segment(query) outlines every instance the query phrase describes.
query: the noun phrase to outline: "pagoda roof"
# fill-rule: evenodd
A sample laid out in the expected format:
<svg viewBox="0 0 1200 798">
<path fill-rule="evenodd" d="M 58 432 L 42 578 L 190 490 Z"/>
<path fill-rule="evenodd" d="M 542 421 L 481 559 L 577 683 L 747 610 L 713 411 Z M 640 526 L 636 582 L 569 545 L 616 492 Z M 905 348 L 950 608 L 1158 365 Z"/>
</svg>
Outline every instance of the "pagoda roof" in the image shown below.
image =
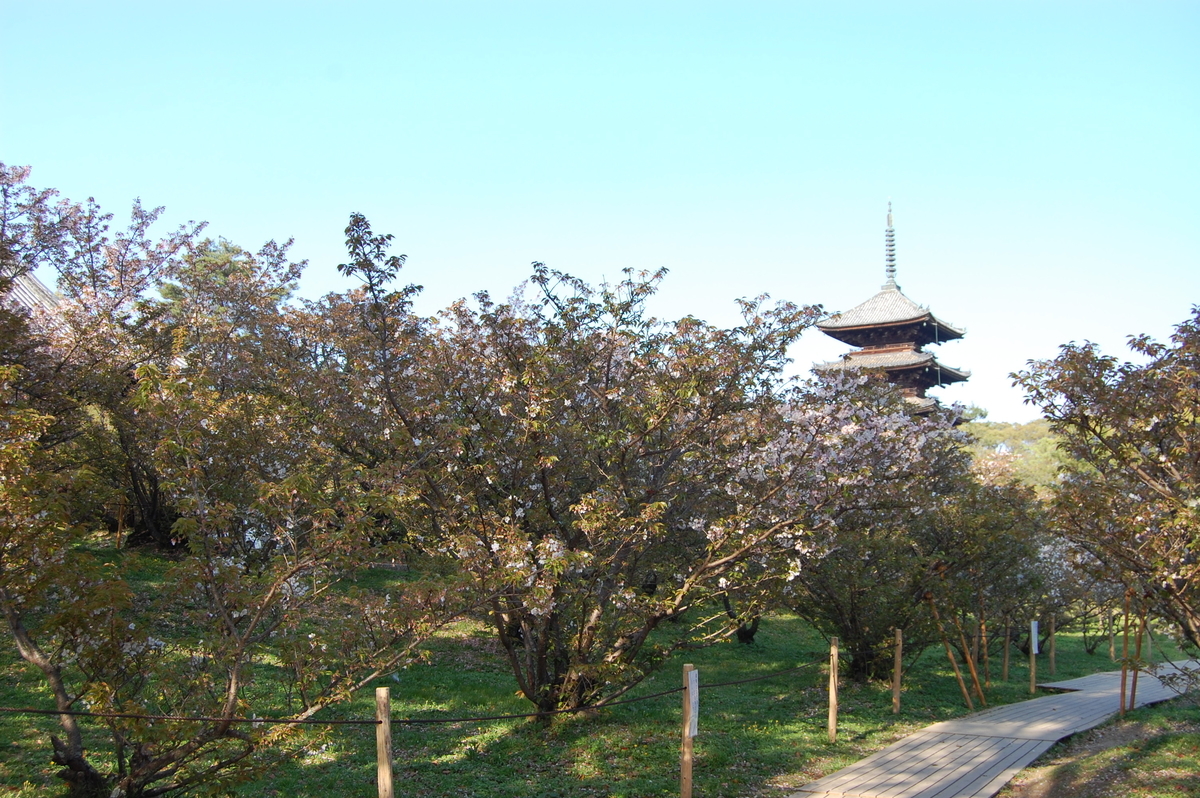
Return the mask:
<svg viewBox="0 0 1200 798">
<path fill-rule="evenodd" d="M 59 298 L 32 273 L 23 273 L 17 275 L 12 281 L 4 298 L 11 303 L 28 311 L 46 311 L 53 312 L 59 303 Z"/>
<path fill-rule="evenodd" d="M 931 397 L 921 396 L 905 396 L 905 401 L 911 404 L 915 413 L 920 414 L 927 414 L 941 405 L 937 400 Z"/>
<path fill-rule="evenodd" d="M 894 279 L 889 279 L 878 293 L 864 302 L 847 311 L 834 314 L 826 320 L 817 324 L 818 329 L 842 341 L 840 333 L 921 322 L 934 326 L 936 333 L 932 340 L 942 341 L 960 338 L 965 334 L 964 330 L 939 319 L 927 308 L 919 305 L 902 293 Z"/>
<path fill-rule="evenodd" d="M 965 380 L 970 377 L 970 371 L 949 367 L 938 362 L 932 353 L 911 349 L 883 351 L 858 350 L 847 353 L 839 360 L 819 364 L 815 367 L 820 370 L 851 369 L 884 370 L 890 372 L 896 372 L 920 369 L 935 369 L 937 374 L 934 384 L 942 385 Z"/>
</svg>

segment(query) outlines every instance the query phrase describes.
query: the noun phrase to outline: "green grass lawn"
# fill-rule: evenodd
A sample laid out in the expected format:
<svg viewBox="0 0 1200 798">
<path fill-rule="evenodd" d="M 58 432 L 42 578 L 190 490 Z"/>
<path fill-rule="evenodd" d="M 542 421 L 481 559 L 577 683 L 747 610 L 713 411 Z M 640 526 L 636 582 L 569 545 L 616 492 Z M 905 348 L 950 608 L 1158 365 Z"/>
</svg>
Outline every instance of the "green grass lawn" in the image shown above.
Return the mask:
<svg viewBox="0 0 1200 798">
<path fill-rule="evenodd" d="M 834 745 L 826 741 L 827 644 L 798 618 L 783 615 L 766 618 L 754 644 L 723 643 L 704 650 L 678 654 L 666 668 L 637 689 L 635 697 L 678 686 L 684 661 L 697 665 L 702 686 L 694 771 L 696 794 L 710 798 L 777 794 L 844 766 L 927 724 L 965 714 L 961 695 L 941 649 L 929 649 L 907 675 L 901 715 L 892 715 L 890 685 L 843 683 L 839 739 Z M 397 794 L 407 796 L 552 797 L 678 795 L 679 693 L 584 715 L 560 717 L 548 724 L 526 719 L 393 728 Z M 463 621 L 443 631 L 429 646 L 432 661 L 381 682 L 392 688 L 394 717 L 451 717 L 528 712 L 531 706 L 519 696 L 490 632 L 481 623 Z M 240 796 L 374 796 L 374 727 L 337 726 L 308 730 L 303 756 L 240 788 Z M 53 795 L 60 791 L 48 755 L 52 719 L 0 714 L 0 791 Z M 50 705 L 31 671 L 5 651 L 0 660 L 0 706 Z M 1095 656 L 1084 653 L 1077 635 L 1059 635 L 1056 680 L 1114 668 L 1104 646 Z M 1015 651 L 1008 683 L 994 682 L 987 694 L 992 705 L 1029 698 L 1027 665 Z M 327 710 L 327 718 L 372 718 L 374 695 L 367 690 L 352 703 Z M 704 685 L 767 674 L 805 664 L 799 672 L 731 687 L 704 689 Z M 1042 657 L 1038 675 L 1048 681 L 1048 663 Z M 991 672 L 999 677 L 999 657 Z"/>
</svg>

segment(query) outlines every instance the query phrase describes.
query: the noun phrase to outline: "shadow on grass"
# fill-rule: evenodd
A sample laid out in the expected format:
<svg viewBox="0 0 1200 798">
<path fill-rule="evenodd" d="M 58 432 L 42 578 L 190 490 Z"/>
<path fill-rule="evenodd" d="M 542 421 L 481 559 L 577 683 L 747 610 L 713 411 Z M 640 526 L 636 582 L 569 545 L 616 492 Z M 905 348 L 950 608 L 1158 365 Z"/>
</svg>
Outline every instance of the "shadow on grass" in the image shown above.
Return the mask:
<svg viewBox="0 0 1200 798">
<path fill-rule="evenodd" d="M 396 795 L 405 796 L 456 796 L 554 798 L 601 796 L 624 798 L 678 795 L 678 733 L 648 718 L 589 719 L 553 723 L 548 729 L 530 720 L 478 729 L 454 728 L 396 730 L 394 735 Z M 751 745 L 715 731 L 707 742 L 697 737 L 695 769 L 697 794 L 712 796 L 741 796 L 750 794 L 773 777 L 804 765 L 804 759 L 782 734 L 767 730 Z M 281 773 L 243 788 L 242 795 L 279 795 L 299 796 L 372 794 L 374 779 L 373 737 L 355 732 L 347 734 L 326 752 L 324 761 L 309 761 L 287 773 Z M 763 760 L 780 759 L 774 767 L 765 765 Z"/>
<path fill-rule="evenodd" d="M 700 735 L 696 740 L 695 793 L 712 798 L 742 798 L 771 794 L 809 782 L 932 722 L 966 714 L 958 688 L 944 661 L 930 655 L 906 677 L 902 715 L 892 716 L 889 685 L 843 683 L 840 732 L 836 745 L 826 741 L 827 646 L 824 640 L 793 615 L 766 618 L 755 644 L 723 643 L 704 650 L 676 653 L 667 666 L 630 694 L 645 695 L 679 686 L 683 662 L 693 663 L 701 672 Z M 557 796 L 602 796 L 629 797 L 678 795 L 680 696 L 676 694 L 579 716 L 560 718 L 546 726 L 530 719 L 393 728 L 397 795 L 553 798 Z M 457 717 L 528 712 L 532 706 L 519 696 L 489 629 L 466 621 L 429 643 L 431 665 L 419 665 L 379 684 L 392 687 L 394 718 Z M 276 767 L 236 791 L 245 798 L 264 796 L 371 796 L 375 794 L 374 726 L 337 726 L 322 734 L 317 731 L 301 757 Z M 1059 679 L 1110 668 L 1108 660 L 1077 654 L 1065 637 L 1059 648 Z M 255 690 L 264 703 L 285 708 L 293 698 L 278 686 L 273 666 L 261 665 Z M 353 701 L 324 711 L 326 719 L 366 719 L 374 716 L 373 690 L 366 690 Z M 1014 663 L 1011 681 L 988 692 L 992 705 L 1028 698 L 1026 670 Z M 707 690 L 704 686 L 773 673 L 805 664 L 803 670 L 745 684 Z M 32 765 L 28 761 L 2 775 L 0 787 L 21 785 Z M 32 684 L 24 684 L 8 700 L 29 702 Z"/>
<path fill-rule="evenodd" d="M 393 723 L 396 795 L 554 798 L 558 796 L 678 796 L 678 770 L 680 695 L 672 694 L 637 703 L 556 719 L 547 725 L 531 719 L 421 726 Z M 731 797 L 748 795 L 772 777 L 805 766 L 810 735 L 824 734 L 823 692 L 818 686 L 827 678 L 815 662 L 803 671 L 743 685 L 701 691 L 701 732 L 696 741 L 696 794 Z M 416 667 L 387 682 L 392 689 L 395 718 L 478 715 L 529 712 L 532 705 L 515 694 L 510 674 L 498 671 L 485 652 L 464 657 L 461 648 L 454 657 L 434 656 L 437 668 Z M 340 727 L 325 749 L 238 791 L 245 796 L 284 794 L 299 796 L 371 794 L 375 777 L 373 727 Z M 823 658 L 820 644 L 782 621 L 774 629 L 785 633 L 754 646 L 724 645 L 679 656 L 700 668 L 702 685 L 762 675 Z M 632 694 L 645 695 L 676 687 L 681 676 L 672 666 L 649 679 Z M 338 717 L 370 717 L 371 711 L 364 698 L 338 710 Z"/>
<path fill-rule="evenodd" d="M 1176 733 L 1164 732 L 1147 739 L 1138 740 L 1077 757 L 1052 769 L 1013 794 L 1033 798 L 1044 796 L 1071 796 L 1075 798 L 1095 798 L 1117 794 L 1131 798 L 1144 796 L 1148 798 L 1192 798 L 1200 795 L 1200 733 Z"/>
</svg>

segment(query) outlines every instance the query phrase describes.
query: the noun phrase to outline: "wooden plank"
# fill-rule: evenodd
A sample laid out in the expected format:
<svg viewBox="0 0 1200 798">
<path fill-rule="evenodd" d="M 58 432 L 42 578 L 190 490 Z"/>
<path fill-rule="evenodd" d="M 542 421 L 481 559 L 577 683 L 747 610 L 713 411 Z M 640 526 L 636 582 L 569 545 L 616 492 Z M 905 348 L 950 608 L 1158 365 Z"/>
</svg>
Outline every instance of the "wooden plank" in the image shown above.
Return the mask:
<svg viewBox="0 0 1200 798">
<path fill-rule="evenodd" d="M 950 778 L 943 779 L 920 794 L 920 798 L 928 798 L 948 796 L 973 795 L 975 785 L 989 781 L 992 774 L 1001 770 L 1012 762 L 1028 763 L 1035 756 L 1032 752 L 1035 746 L 1041 745 L 1041 741 L 1016 740 L 1003 740 L 1004 745 L 997 745 L 991 748 L 989 757 L 972 762 L 970 768 L 957 768 Z M 1000 743 L 1000 738 L 992 738 Z"/>
<path fill-rule="evenodd" d="M 914 768 L 899 778 L 885 780 L 875 794 L 881 796 L 893 796 L 897 798 L 921 798 L 941 791 L 947 783 L 952 783 L 995 757 L 999 751 L 1011 746 L 1012 742 L 1003 738 L 990 738 L 953 736 L 959 746 L 952 756 L 929 762 L 924 767 Z"/>
<path fill-rule="evenodd" d="M 1001 708 L 997 711 L 944 722 L 928 727 L 929 731 L 948 733 L 1009 737 L 1020 739 L 1060 739 L 1085 728 L 1090 728 L 1117 711 L 1116 702 L 1084 693 L 1069 693 L 1040 698 Z"/>
<path fill-rule="evenodd" d="M 994 781 L 998 774 L 1009 773 L 1006 779 L 1037 757 L 1052 744 L 1041 741 L 1018 741 L 1001 738 L 953 738 L 945 741 L 959 744 L 949 746 L 969 755 L 956 760 L 952 757 L 931 759 L 914 769 L 888 774 L 885 778 L 869 783 L 847 784 L 818 791 L 809 790 L 819 784 L 809 785 L 804 794 L 812 798 L 816 796 L 868 798 L 949 798 L 961 796 L 985 795 L 977 789 Z"/>
<path fill-rule="evenodd" d="M 1052 747 L 1058 741 L 1030 741 L 1031 749 L 1027 758 L 1019 762 L 1014 762 L 996 772 L 992 779 L 985 783 L 978 785 L 975 793 L 971 794 L 968 798 L 990 798 L 998 792 L 1020 771 L 1031 764 Z"/>
<path fill-rule="evenodd" d="M 981 767 L 974 768 L 936 791 L 923 794 L 920 798 L 976 798 L 989 797 L 1017 773 L 1054 745 L 1054 741 L 1032 740 L 1021 740 L 1004 750 L 990 762 Z M 991 786 L 1000 775 L 1005 777 L 995 788 Z"/>
<path fill-rule="evenodd" d="M 961 719 L 934 724 L 842 770 L 800 788 L 793 798 L 990 798 L 1020 770 L 1037 759 L 1059 739 L 1100 724 L 1118 711 L 1120 676 L 1119 671 L 1044 685 L 1049 688 L 1071 691 L 987 710 Z M 1138 706 L 1176 697 L 1175 693 L 1147 675 L 1138 690 Z M 1186 665 L 1200 670 L 1200 662 L 1192 661 Z"/>
<path fill-rule="evenodd" d="M 858 783 L 876 778 L 883 777 L 896 770 L 904 767 L 906 762 L 919 761 L 925 757 L 936 758 L 940 753 L 942 748 L 952 745 L 951 739 L 944 735 L 918 732 L 848 767 L 827 776 L 805 787 L 821 788 L 827 790 L 835 788 L 844 790 Z"/>
<path fill-rule="evenodd" d="M 981 754 L 986 755 L 987 741 L 982 741 L 978 738 L 968 738 L 946 735 L 942 745 L 937 746 L 937 754 L 908 759 L 903 765 L 872 784 L 869 789 L 859 790 L 865 795 L 885 795 L 903 798 L 920 793 L 925 784 L 942 778 L 959 763 L 972 761 Z"/>
<path fill-rule="evenodd" d="M 1111 687 L 1119 692 L 1120 676 L 1120 671 L 1113 671 L 1081 677 L 1075 679 L 1039 684 L 1042 688 L 1061 690 L 1083 690 L 1092 691 L 1103 690 Z M 1172 665 L 1176 668 L 1181 669 L 1195 670 L 1200 669 L 1200 660 L 1187 660 L 1173 663 L 1160 665 L 1170 672 Z"/>
<path fill-rule="evenodd" d="M 943 749 L 953 745 L 953 739 L 947 735 L 925 732 L 917 732 L 857 763 L 870 769 L 888 769 L 909 759 L 940 756 Z"/>
<path fill-rule="evenodd" d="M 889 796 L 900 798 L 922 795 L 948 779 L 973 768 L 977 762 L 987 762 L 993 760 L 996 750 L 1014 746 L 1014 741 L 1001 738 L 988 738 L 954 735 L 925 735 L 924 746 L 911 746 L 905 751 L 895 751 L 893 758 L 876 760 L 873 766 L 862 771 L 853 765 L 853 777 L 843 780 L 824 779 L 807 786 L 805 790 L 824 790 L 834 795 Z"/>
</svg>

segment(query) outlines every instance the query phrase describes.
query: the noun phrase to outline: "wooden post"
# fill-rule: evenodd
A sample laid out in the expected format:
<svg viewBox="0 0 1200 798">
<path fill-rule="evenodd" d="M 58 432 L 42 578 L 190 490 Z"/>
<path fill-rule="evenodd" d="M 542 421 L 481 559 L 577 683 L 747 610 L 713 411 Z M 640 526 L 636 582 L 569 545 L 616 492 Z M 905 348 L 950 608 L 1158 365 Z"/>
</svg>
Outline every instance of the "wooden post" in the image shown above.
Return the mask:
<svg viewBox="0 0 1200 798">
<path fill-rule="evenodd" d="M 980 618 L 976 616 L 971 646 L 970 656 L 976 662 L 977 666 L 980 662 L 980 646 L 982 631 L 982 622 Z"/>
<path fill-rule="evenodd" d="M 1029 676 L 1030 680 L 1029 689 L 1030 694 L 1035 694 L 1037 678 L 1036 673 L 1038 645 L 1038 636 L 1037 621 L 1032 621 L 1030 625 L 1029 656 Z"/>
<path fill-rule="evenodd" d="M 973 711 L 973 703 L 954 655 L 938 613 L 931 593 L 926 593 L 926 599 L 930 607 L 947 655 L 968 709 Z"/>
<path fill-rule="evenodd" d="M 681 754 L 681 771 L 680 794 L 681 798 L 692 798 L 693 784 L 692 774 L 693 758 L 693 744 L 691 731 L 692 721 L 692 709 L 693 705 L 691 683 L 689 675 L 696 668 L 691 664 L 684 664 L 683 669 L 682 731 Z"/>
<path fill-rule="evenodd" d="M 378 687 L 375 692 L 376 698 L 376 720 L 377 778 L 378 798 L 393 798 L 393 776 L 392 743 L 390 720 L 391 713 L 390 698 L 390 687 Z"/>
<path fill-rule="evenodd" d="M 1011 640 L 1011 620 L 1006 616 L 1005 621 L 1004 643 L 1003 652 L 1002 675 L 1002 681 L 1007 682 L 1009 677 L 1010 654 Z"/>
<path fill-rule="evenodd" d="M 972 679 L 973 686 L 982 706 L 986 707 L 987 703 L 979 679 L 974 659 L 975 658 L 967 654 L 968 648 L 964 632 L 956 614 L 953 616 L 955 625 L 960 637 L 960 643 L 964 652 L 967 661 L 968 669 Z"/>
<path fill-rule="evenodd" d="M 837 733 L 838 699 L 838 672 L 839 668 L 838 645 L 838 637 L 831 637 L 830 644 L 829 704 L 827 729 L 829 742 L 832 743 L 836 742 Z"/>
<path fill-rule="evenodd" d="M 1133 672 L 1129 703 L 1129 709 L 1136 709 L 1136 695 L 1139 675 L 1142 664 L 1141 661 L 1142 643 L 1146 627 L 1146 609 L 1143 602 L 1140 614 L 1140 625 L 1135 648 L 1135 660 L 1137 664 Z"/>
<path fill-rule="evenodd" d="M 1049 672 L 1051 676 L 1055 675 L 1056 669 L 1056 616 L 1052 613 L 1049 620 L 1049 638 L 1048 642 Z"/>
<path fill-rule="evenodd" d="M 1107 626 L 1110 654 L 1110 660 L 1116 661 L 1115 640 L 1115 632 L 1114 615 L 1111 607 L 1107 607 Z"/>
<path fill-rule="evenodd" d="M 899 628 L 895 628 L 895 644 L 893 678 L 892 690 L 893 704 L 893 714 L 900 713 L 901 697 L 902 662 L 903 644 L 903 631 Z"/>
<path fill-rule="evenodd" d="M 125 526 L 126 504 L 126 499 L 124 493 L 119 497 L 118 514 L 118 525 L 116 533 L 116 548 L 120 549 L 122 545 L 122 540 Z"/>
<path fill-rule="evenodd" d="M 1125 594 L 1124 615 L 1123 648 L 1121 676 L 1120 704 L 1119 713 L 1123 717 L 1127 708 L 1126 693 L 1128 670 L 1129 624 L 1129 613 L 1131 590 L 1127 589 Z"/>
<path fill-rule="evenodd" d="M 989 644 L 986 620 L 981 620 L 982 653 L 983 657 L 984 679 L 985 687 L 991 687 L 990 674 L 990 663 Z"/>
</svg>

